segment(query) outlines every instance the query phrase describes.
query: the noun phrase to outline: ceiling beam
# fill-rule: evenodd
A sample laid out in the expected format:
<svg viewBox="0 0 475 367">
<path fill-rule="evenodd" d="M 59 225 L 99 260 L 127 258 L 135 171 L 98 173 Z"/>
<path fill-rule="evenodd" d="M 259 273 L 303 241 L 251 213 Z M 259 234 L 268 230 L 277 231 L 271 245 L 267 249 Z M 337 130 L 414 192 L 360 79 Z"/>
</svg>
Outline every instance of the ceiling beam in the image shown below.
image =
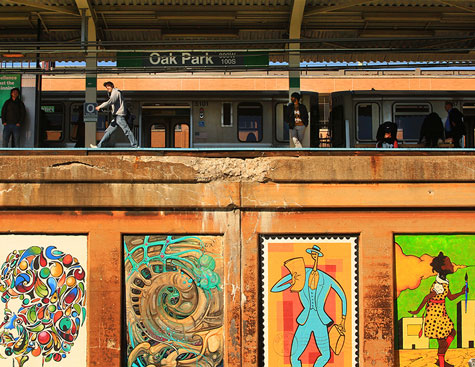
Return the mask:
<svg viewBox="0 0 475 367">
<path fill-rule="evenodd" d="M 456 2 L 448 0 L 437 0 L 437 2 L 454 7 L 470 12 L 475 13 L 475 8 L 473 7 L 469 7 L 462 5 L 456 3 Z"/>
<path fill-rule="evenodd" d="M 375 0 L 350 0 L 342 2 L 340 5 L 329 6 L 327 7 L 322 7 L 315 9 L 310 9 L 310 10 L 306 12 L 304 16 L 311 16 L 319 14 L 331 12 L 348 8 L 359 5 L 366 4 L 373 2 Z"/>
<path fill-rule="evenodd" d="M 98 22 L 97 15 L 89 0 L 75 0 L 78 11 L 86 17 L 87 27 L 86 25 L 87 31 L 87 40 L 90 42 L 97 42 L 97 26 Z"/>
<path fill-rule="evenodd" d="M 302 23 L 303 19 L 306 0 L 294 0 L 293 3 L 291 12 L 290 16 L 289 37 L 291 39 L 298 39 L 300 38 Z"/>
<path fill-rule="evenodd" d="M 35 1 L 25 0 L 3 0 L 3 1 L 14 4 L 28 6 L 33 8 L 45 10 L 53 12 L 58 13 L 66 14 L 76 16 L 80 16 L 80 14 L 76 12 L 71 8 L 67 7 L 61 7 L 51 6 L 39 3 Z"/>
<path fill-rule="evenodd" d="M 84 9 L 86 13 L 85 15 L 89 17 L 92 17 L 94 21 L 94 24 L 97 24 L 97 16 L 95 11 L 91 5 L 89 0 L 75 0 L 77 8 L 78 8 L 80 14 L 82 9 Z"/>
</svg>

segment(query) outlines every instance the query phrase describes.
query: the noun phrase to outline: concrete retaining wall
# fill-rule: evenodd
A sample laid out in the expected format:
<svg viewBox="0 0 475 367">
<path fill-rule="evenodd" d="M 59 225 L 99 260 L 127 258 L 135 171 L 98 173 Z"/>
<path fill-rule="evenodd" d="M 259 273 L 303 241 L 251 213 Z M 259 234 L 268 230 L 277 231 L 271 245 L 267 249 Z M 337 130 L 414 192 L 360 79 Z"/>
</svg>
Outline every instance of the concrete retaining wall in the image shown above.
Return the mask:
<svg viewBox="0 0 475 367">
<path fill-rule="evenodd" d="M 390 366 L 399 363 L 395 349 L 394 301 L 394 234 L 475 233 L 475 156 L 465 153 L 393 153 L 389 154 L 348 152 L 330 153 L 242 153 L 228 159 L 224 153 L 170 154 L 166 156 L 99 152 L 93 155 L 24 154 L 0 156 L 0 232 L 6 234 L 87 234 L 87 311 L 87 366 L 119 366 L 126 361 L 124 316 L 123 236 L 155 234 L 175 236 L 218 236 L 222 242 L 224 329 L 224 366 L 257 366 L 262 357 L 260 306 L 260 236 L 353 235 L 358 237 L 358 291 L 357 356 L 361 366 Z"/>
</svg>

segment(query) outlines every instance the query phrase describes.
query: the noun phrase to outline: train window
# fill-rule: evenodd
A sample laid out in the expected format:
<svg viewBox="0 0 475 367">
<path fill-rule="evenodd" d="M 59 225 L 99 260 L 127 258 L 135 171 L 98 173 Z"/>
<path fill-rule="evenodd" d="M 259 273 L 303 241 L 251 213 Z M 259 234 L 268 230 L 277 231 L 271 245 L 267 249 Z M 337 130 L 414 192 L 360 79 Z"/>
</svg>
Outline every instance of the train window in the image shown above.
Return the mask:
<svg viewBox="0 0 475 367">
<path fill-rule="evenodd" d="M 70 126 L 69 130 L 70 134 L 70 140 L 72 141 L 83 140 L 84 138 L 84 131 L 85 127 L 83 119 L 83 103 L 71 103 L 70 118 Z M 97 131 L 101 132 L 106 129 L 106 122 L 108 118 L 108 113 L 101 111 L 98 114 L 97 127 Z"/>
<path fill-rule="evenodd" d="M 223 104 L 222 102 L 221 121 L 221 126 L 224 127 L 232 127 L 233 125 L 232 112 L 232 103 L 228 102 L 224 102 Z"/>
<path fill-rule="evenodd" d="M 376 103 L 359 103 L 356 105 L 357 117 L 357 122 L 356 126 L 357 130 L 357 141 L 376 141 L 376 136 L 377 130 L 380 124 L 379 117 L 380 116 L 379 105 Z"/>
<path fill-rule="evenodd" d="M 107 112 L 103 112 L 101 110 L 98 114 L 98 119 L 96 125 L 97 132 L 98 131 L 105 131 L 108 125 L 109 114 Z"/>
<path fill-rule="evenodd" d="M 276 121 L 275 119 L 276 127 L 276 140 L 280 142 L 289 142 L 289 129 L 288 125 L 284 121 L 284 114 L 285 108 L 287 104 L 285 103 L 278 103 L 275 107 L 275 111 Z"/>
<path fill-rule="evenodd" d="M 179 124 L 175 124 L 174 133 L 174 147 L 177 148 L 189 148 L 189 144 L 190 140 L 189 135 L 189 124 L 187 123 L 177 123 Z"/>
<path fill-rule="evenodd" d="M 81 103 L 74 103 L 71 105 L 70 118 L 70 139 L 73 141 L 77 141 L 78 135 L 78 134 L 82 134 L 80 130 L 84 129 L 83 114 L 83 104 Z M 85 133 L 83 131 L 82 133 L 83 135 Z"/>
<path fill-rule="evenodd" d="M 428 103 L 395 103 L 393 107 L 394 122 L 398 125 L 398 139 L 408 141 L 418 141 L 422 124 L 425 118 L 431 111 L 431 105 Z"/>
<path fill-rule="evenodd" d="M 46 141 L 60 141 L 63 139 L 64 127 L 64 109 L 63 104 L 57 103 L 50 103 L 46 104 L 42 104 L 40 110 L 40 128 L 41 140 Z"/>
<path fill-rule="evenodd" d="M 164 124 L 160 123 L 159 124 L 155 124 L 151 125 L 150 130 L 151 143 L 150 147 L 153 148 L 165 148 L 166 146 L 166 127 Z"/>
<path fill-rule="evenodd" d="M 250 102 L 248 103 L 240 103 L 237 108 L 238 128 L 238 137 L 239 141 L 244 142 L 260 142 L 263 137 L 262 129 L 263 131 L 263 109 L 261 103 L 256 103 Z"/>
</svg>

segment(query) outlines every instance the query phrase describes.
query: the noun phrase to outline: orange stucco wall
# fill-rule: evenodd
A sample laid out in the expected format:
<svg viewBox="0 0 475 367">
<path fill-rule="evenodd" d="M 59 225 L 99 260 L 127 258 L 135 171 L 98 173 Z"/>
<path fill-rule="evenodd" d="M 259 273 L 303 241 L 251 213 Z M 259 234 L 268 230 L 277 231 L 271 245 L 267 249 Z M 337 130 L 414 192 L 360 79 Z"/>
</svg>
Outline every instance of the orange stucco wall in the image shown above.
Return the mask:
<svg viewBox="0 0 475 367">
<path fill-rule="evenodd" d="M 112 80 L 119 89 L 124 90 L 165 91 L 183 91 L 244 90 L 288 90 L 288 77 L 182 77 L 118 77 L 112 76 L 102 77 L 97 79 L 98 90 L 103 90 L 102 86 L 105 81 Z M 474 76 L 455 77 L 447 76 L 412 76 L 408 77 L 388 76 L 370 76 L 351 77 L 305 76 L 301 78 L 301 90 L 316 91 L 320 93 L 329 93 L 348 90 L 369 90 L 373 88 L 379 90 L 473 90 Z M 43 77 L 42 91 L 60 91 L 85 90 L 85 78 L 69 78 Z"/>
</svg>

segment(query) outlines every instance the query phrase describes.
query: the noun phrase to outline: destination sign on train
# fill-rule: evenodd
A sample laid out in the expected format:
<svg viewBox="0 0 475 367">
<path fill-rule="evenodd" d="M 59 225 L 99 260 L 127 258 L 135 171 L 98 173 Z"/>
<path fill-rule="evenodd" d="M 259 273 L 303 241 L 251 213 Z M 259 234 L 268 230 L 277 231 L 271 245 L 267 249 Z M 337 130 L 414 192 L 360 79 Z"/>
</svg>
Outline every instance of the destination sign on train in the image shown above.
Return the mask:
<svg viewBox="0 0 475 367">
<path fill-rule="evenodd" d="M 154 52 L 142 53 L 118 52 L 117 56 L 117 67 L 124 67 L 194 67 L 198 66 L 207 67 L 257 67 L 268 66 L 269 62 L 269 55 L 265 52 L 246 52 L 242 53 L 234 52 L 163 52 L 158 51 Z"/>
</svg>

